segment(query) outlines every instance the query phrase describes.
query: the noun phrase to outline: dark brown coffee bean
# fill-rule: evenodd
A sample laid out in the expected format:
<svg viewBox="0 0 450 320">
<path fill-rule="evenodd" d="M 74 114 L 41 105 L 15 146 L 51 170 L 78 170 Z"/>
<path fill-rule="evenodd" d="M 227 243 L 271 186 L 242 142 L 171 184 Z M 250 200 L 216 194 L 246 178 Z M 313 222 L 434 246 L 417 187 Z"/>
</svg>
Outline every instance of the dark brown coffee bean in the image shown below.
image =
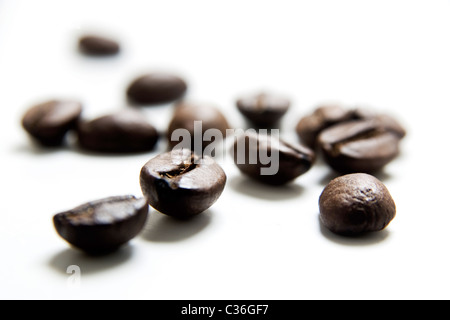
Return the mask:
<svg viewBox="0 0 450 320">
<path fill-rule="evenodd" d="M 88 55 L 97 56 L 116 55 L 120 50 L 120 46 L 118 42 L 114 40 L 102 36 L 90 35 L 84 35 L 79 40 L 79 47 L 80 51 Z"/>
<path fill-rule="evenodd" d="M 59 235 L 73 246 L 92 254 L 97 254 L 110 252 L 115 250 L 136 236 L 143 228 L 147 218 L 148 212 L 148 205 L 145 199 L 128 195 L 107 198 L 87 203 L 79 206 L 71 210 L 56 214 L 53 218 L 54 225 Z"/>
<path fill-rule="evenodd" d="M 152 159 L 143 166 L 140 175 L 140 183 L 142 191 L 151 206 L 164 214 L 178 218 L 187 218 L 200 213 L 206 210 L 215 203 L 222 193 L 226 183 L 226 176 L 223 170 L 212 158 L 208 157 L 200 158 L 189 150 L 185 149 L 164 153 Z"/>
<path fill-rule="evenodd" d="M 292 145 L 269 135 L 265 135 L 248 132 L 236 140 L 233 147 L 233 155 L 234 161 L 241 172 L 252 178 L 269 185 L 281 185 L 292 181 L 309 170 L 314 162 L 315 158 L 314 152 L 310 149 L 301 145 Z"/>
<path fill-rule="evenodd" d="M 141 76 L 134 80 L 129 86 L 127 90 L 127 97 L 133 102 L 139 104 L 158 104 L 171 102 L 181 98 L 185 93 L 187 89 L 187 83 L 181 78 L 172 74 L 160 73 L 150 73 Z"/>
<path fill-rule="evenodd" d="M 183 138 L 179 138 L 175 131 L 178 129 L 184 129 L 191 139 L 188 141 L 186 147 L 199 152 L 199 146 L 201 145 L 202 150 L 212 143 L 217 143 L 223 140 L 226 136 L 226 132 L 229 128 L 229 124 L 224 115 L 220 112 L 218 108 L 212 105 L 206 103 L 182 102 L 176 105 L 176 107 L 172 118 L 169 124 L 168 131 L 169 147 L 172 148 L 176 146 L 181 142 L 187 143 Z M 217 130 L 217 137 L 211 138 L 211 140 L 207 139 L 204 136 L 205 132 L 211 129 Z"/>
<path fill-rule="evenodd" d="M 365 108 L 356 108 L 353 112 L 353 119 L 369 120 L 373 120 L 377 121 L 379 126 L 395 134 L 400 138 L 406 137 L 406 129 L 393 117 L 387 114 L 378 113 L 371 109 Z"/>
<path fill-rule="evenodd" d="M 31 136 L 43 145 L 48 146 L 54 146 L 61 145 L 66 134 L 69 130 L 74 128 L 82 112 L 82 107 L 80 103 L 75 101 L 55 100 L 51 100 L 32 107 L 25 113 L 22 119 L 22 126 Z"/>
<path fill-rule="evenodd" d="M 395 158 L 399 152 L 399 139 L 398 135 L 388 130 L 376 120 L 356 120 L 339 124 L 322 131 L 318 140 L 326 162 L 335 170 L 342 173 L 348 173 L 359 172 L 372 173 L 379 170 Z"/>
<path fill-rule="evenodd" d="M 78 128 L 78 142 L 81 148 L 88 150 L 97 152 L 116 153 L 129 153 L 151 151 L 157 143 L 158 137 L 158 132 L 149 122 L 145 120 L 145 116 L 140 112 L 132 110 L 124 110 L 113 114 L 105 115 L 89 121 L 80 121 Z"/>
<path fill-rule="evenodd" d="M 243 97 L 237 100 L 236 104 L 238 109 L 246 118 L 248 120 L 258 128 L 270 128 L 277 124 L 289 109 L 290 105 L 290 101 L 286 98 L 266 93 L 260 93 L 260 94 Z"/>
<path fill-rule="evenodd" d="M 383 230 L 394 218 L 396 214 L 396 206 L 388 190 L 383 183 L 371 175 L 360 173 L 356 173 L 339 177 L 331 181 L 324 189 L 319 199 L 320 219 L 324 226 L 335 233 L 343 235 L 357 235 L 363 233 Z"/>
<path fill-rule="evenodd" d="M 339 105 L 325 105 L 319 107 L 311 114 L 301 118 L 296 127 L 296 131 L 301 141 L 309 147 L 315 149 L 316 145 L 317 138 L 321 131 L 335 124 L 353 119 L 353 114 L 351 110 L 348 110 L 343 107 Z"/>
</svg>

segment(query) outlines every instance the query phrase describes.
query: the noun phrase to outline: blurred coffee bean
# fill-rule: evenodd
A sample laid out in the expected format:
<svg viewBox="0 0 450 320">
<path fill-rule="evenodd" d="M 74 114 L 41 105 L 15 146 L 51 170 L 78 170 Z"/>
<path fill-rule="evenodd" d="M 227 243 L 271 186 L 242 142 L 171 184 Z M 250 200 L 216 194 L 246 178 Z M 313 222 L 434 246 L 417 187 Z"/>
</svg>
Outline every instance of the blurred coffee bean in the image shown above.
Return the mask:
<svg viewBox="0 0 450 320">
<path fill-rule="evenodd" d="M 392 116 L 388 114 L 375 112 L 373 109 L 365 108 L 357 108 L 353 110 L 353 119 L 370 120 L 376 120 L 380 126 L 389 131 L 395 134 L 400 138 L 404 138 L 406 135 L 406 129 L 401 125 L 399 121 Z"/>
<path fill-rule="evenodd" d="M 188 144 L 192 150 L 199 151 L 197 150 L 201 145 L 202 150 L 212 143 L 218 143 L 222 141 L 226 138 L 226 132 L 230 127 L 227 120 L 220 110 L 216 106 L 209 104 L 183 101 L 177 104 L 172 118 L 169 124 L 167 133 L 169 141 L 169 147 L 172 148 L 176 146 L 180 143 L 176 130 L 179 129 L 183 129 L 187 135 L 185 139 L 189 138 L 190 140 L 183 142 Z M 212 137 L 204 136 L 208 129 L 210 133 L 214 133 L 213 128 L 216 134 Z"/>
<path fill-rule="evenodd" d="M 325 160 L 332 168 L 341 173 L 352 173 L 356 172 L 373 173 L 381 169 L 398 155 L 399 151 L 399 143 L 400 139 L 398 135 L 382 126 L 378 120 L 373 119 L 371 120 L 355 120 L 335 125 L 327 129 L 323 130 L 319 136 L 318 141 Z"/>
<path fill-rule="evenodd" d="M 133 102 L 139 104 L 159 104 L 171 102 L 181 98 L 185 93 L 187 89 L 187 84 L 183 79 L 175 75 L 166 73 L 150 73 L 141 76 L 132 81 L 127 90 L 127 97 Z"/>
<path fill-rule="evenodd" d="M 309 147 L 315 149 L 317 138 L 321 131 L 337 123 L 351 120 L 353 117 L 352 111 L 345 108 L 339 105 L 323 105 L 314 110 L 312 114 L 302 117 L 296 127 L 296 131 L 301 141 Z"/>
<path fill-rule="evenodd" d="M 32 137 L 41 144 L 47 146 L 56 146 L 61 145 L 67 132 L 75 127 L 82 111 L 82 104 L 76 101 L 64 100 L 51 100 L 31 107 L 24 115 L 22 119 L 22 126 L 28 133 Z"/>
<path fill-rule="evenodd" d="M 95 119 L 86 121 L 80 121 L 78 127 L 78 142 L 81 148 L 92 151 L 110 153 L 129 153 L 151 151 L 157 143 L 159 135 L 156 129 L 147 121 L 142 113 L 134 110 L 124 110 L 111 114 L 105 115 Z"/>
<path fill-rule="evenodd" d="M 290 106 L 290 102 L 287 98 L 267 93 L 262 93 L 255 95 L 244 96 L 237 100 L 236 104 L 238 109 L 245 117 L 245 118 L 257 128 L 271 128 L 276 125 L 288 110 Z"/>
<path fill-rule="evenodd" d="M 380 181 L 371 175 L 360 173 L 343 175 L 331 181 L 324 189 L 319 199 L 320 219 L 324 226 L 333 232 L 342 235 L 353 236 L 368 232 L 382 231 L 393 220 L 396 214 L 396 207 L 393 199 L 385 185 Z"/>
<path fill-rule="evenodd" d="M 140 183 L 142 191 L 148 202 L 153 208 L 167 215 L 179 218 L 188 218 L 198 214 L 206 210 L 215 203 L 222 193 L 226 183 L 226 175 L 222 168 L 211 158 L 206 156 L 201 158 L 189 150 L 186 149 L 182 150 L 175 150 L 161 154 L 147 162 L 141 169 L 140 178 Z"/>
<path fill-rule="evenodd" d="M 80 51 L 87 55 L 98 56 L 104 56 L 113 55 L 117 54 L 120 50 L 120 46 L 118 42 L 114 40 L 102 36 L 92 35 L 84 35 L 79 40 L 79 47 Z"/>
</svg>

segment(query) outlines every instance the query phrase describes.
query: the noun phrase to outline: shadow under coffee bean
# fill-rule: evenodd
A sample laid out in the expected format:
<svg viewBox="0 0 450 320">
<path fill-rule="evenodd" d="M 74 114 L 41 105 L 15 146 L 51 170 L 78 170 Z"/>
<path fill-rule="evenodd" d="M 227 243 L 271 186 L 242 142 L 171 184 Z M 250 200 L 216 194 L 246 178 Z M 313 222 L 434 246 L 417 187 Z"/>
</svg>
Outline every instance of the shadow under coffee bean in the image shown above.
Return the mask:
<svg viewBox="0 0 450 320">
<path fill-rule="evenodd" d="M 247 176 L 241 175 L 231 177 L 229 185 L 233 189 L 239 193 L 259 200 L 268 201 L 280 202 L 289 200 L 294 199 L 298 199 L 306 191 L 305 187 L 295 183 L 290 183 L 282 185 L 278 185 L 275 187 L 272 185 L 261 183 L 254 179 L 248 179 Z"/>
<path fill-rule="evenodd" d="M 201 214 L 193 216 L 189 219 L 175 219 L 165 214 L 156 211 L 151 214 L 146 225 L 140 235 L 140 237 L 148 241 L 155 242 L 175 242 L 182 241 L 194 236 L 204 230 L 210 223 L 215 213 L 208 209 Z"/>
</svg>

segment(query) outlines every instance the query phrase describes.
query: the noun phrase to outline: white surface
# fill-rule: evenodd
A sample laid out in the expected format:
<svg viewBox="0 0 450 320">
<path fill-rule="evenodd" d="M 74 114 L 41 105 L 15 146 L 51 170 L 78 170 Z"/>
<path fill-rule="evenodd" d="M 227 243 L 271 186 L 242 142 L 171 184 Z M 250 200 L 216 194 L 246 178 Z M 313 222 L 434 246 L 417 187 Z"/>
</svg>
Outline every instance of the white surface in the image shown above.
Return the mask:
<svg viewBox="0 0 450 320">
<path fill-rule="evenodd" d="M 55 299 L 87 298 L 192 299 L 448 299 L 450 282 L 448 185 L 448 110 L 450 106 L 450 1 L 241 1 L 14 1 L 0 1 L 0 149 L 1 155 L 0 298 Z M 155 69 L 176 71 L 186 77 L 189 83 L 188 98 L 217 103 L 236 127 L 243 122 L 235 108 L 234 99 L 241 93 L 266 88 L 289 95 L 294 103 L 284 122 L 285 138 L 296 140 L 292 130 L 300 117 L 322 102 L 331 100 L 349 104 L 367 104 L 397 115 L 410 130 L 402 145 L 403 155 L 387 167 L 383 179 L 397 203 L 397 216 L 386 231 L 359 240 L 336 237 L 319 227 L 317 198 L 332 175 L 321 162 L 290 186 L 275 188 L 259 186 L 241 176 L 229 159 L 222 164 L 228 175 L 228 184 L 221 198 L 208 212 L 187 223 L 174 221 L 152 211 L 147 229 L 115 255 L 99 259 L 89 258 L 67 246 L 52 228 L 52 215 L 87 201 L 120 194 L 141 194 L 138 179 L 140 167 L 159 151 L 144 155 L 115 157 L 88 155 L 69 149 L 51 152 L 34 148 L 19 125 L 23 112 L 33 103 L 55 97 L 74 97 L 84 101 L 86 117 L 126 106 L 124 95 L 125 87 L 136 74 Z M 77 34 L 92 30 L 104 31 L 119 36 L 125 52 L 116 58 L 102 60 L 83 57 L 74 49 Z M 146 110 L 149 119 L 163 130 L 170 116 L 171 105 Z M 76 288 L 66 270 L 69 265 L 78 265 L 81 270 L 81 285 Z"/>
</svg>

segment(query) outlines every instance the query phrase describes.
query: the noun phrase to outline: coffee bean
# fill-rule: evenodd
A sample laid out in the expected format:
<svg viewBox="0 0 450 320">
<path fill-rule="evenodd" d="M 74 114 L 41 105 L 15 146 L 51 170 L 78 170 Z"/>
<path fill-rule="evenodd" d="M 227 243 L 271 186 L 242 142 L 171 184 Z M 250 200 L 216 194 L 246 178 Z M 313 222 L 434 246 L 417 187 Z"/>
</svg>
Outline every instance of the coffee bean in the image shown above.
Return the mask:
<svg viewBox="0 0 450 320">
<path fill-rule="evenodd" d="M 162 73 L 149 73 L 136 78 L 129 86 L 127 90 L 127 97 L 133 102 L 139 104 L 158 104 L 171 102 L 180 98 L 184 95 L 187 89 L 187 83 L 181 78 L 172 74 Z"/>
<path fill-rule="evenodd" d="M 223 170 L 212 158 L 208 157 L 200 158 L 188 149 L 178 149 L 171 152 L 164 153 L 152 159 L 142 167 L 140 175 L 140 183 L 142 191 L 151 206 L 164 214 L 178 218 L 187 218 L 198 214 L 204 211 L 214 204 L 220 196 L 226 184 L 226 176 Z"/>
<path fill-rule="evenodd" d="M 278 123 L 288 110 L 290 106 L 290 101 L 286 98 L 266 93 L 261 93 L 256 95 L 251 95 L 238 99 L 236 103 L 239 111 L 257 128 L 271 128 Z"/>
<path fill-rule="evenodd" d="M 319 199 L 320 219 L 324 226 L 335 233 L 343 235 L 356 235 L 364 233 L 383 230 L 394 218 L 396 214 L 396 209 L 395 204 L 386 186 L 373 176 L 362 173 L 343 175 L 331 181 L 324 189 Z"/>
<path fill-rule="evenodd" d="M 404 138 L 406 135 L 406 130 L 395 118 L 390 115 L 376 112 L 374 110 L 366 108 L 357 108 L 353 110 L 353 119 L 369 120 L 373 120 L 377 121 L 379 126 L 395 134 L 400 138 Z"/>
<path fill-rule="evenodd" d="M 56 214 L 53 218 L 54 225 L 59 235 L 73 246 L 92 254 L 108 253 L 115 250 L 136 236 L 143 228 L 147 218 L 148 212 L 148 205 L 145 199 L 128 195 L 126 196 L 119 196 L 102 199 L 81 205 L 71 210 Z"/>
<path fill-rule="evenodd" d="M 82 107 L 80 103 L 76 101 L 56 100 L 51 100 L 31 107 L 24 115 L 22 119 L 22 126 L 34 139 L 43 145 L 48 146 L 54 146 L 61 145 L 66 134 L 70 130 L 74 128 L 82 112 Z"/>
<path fill-rule="evenodd" d="M 233 157 L 235 163 L 242 173 L 265 184 L 274 185 L 281 185 L 292 181 L 309 170 L 314 162 L 315 158 L 314 152 L 306 146 L 289 144 L 272 136 L 247 132 L 236 140 L 233 147 Z"/>
<path fill-rule="evenodd" d="M 323 105 L 314 110 L 312 114 L 302 117 L 296 127 L 296 131 L 301 141 L 309 147 L 315 149 L 317 138 L 321 131 L 335 124 L 353 119 L 353 112 L 339 105 Z"/>
<path fill-rule="evenodd" d="M 229 124 L 224 115 L 220 112 L 218 108 L 211 104 L 205 103 L 187 102 L 185 101 L 177 104 L 172 118 L 169 124 L 168 131 L 169 147 L 172 148 L 176 146 L 181 142 L 186 143 L 173 132 L 178 129 L 185 129 L 189 135 L 191 141 L 187 141 L 189 146 L 185 146 L 199 152 L 196 148 L 196 142 L 201 146 L 202 150 L 212 143 L 217 143 L 226 137 L 226 132 L 229 128 Z M 204 138 L 205 132 L 211 129 L 216 129 L 217 133 L 217 137 L 211 138 L 211 140 Z M 196 131 L 195 122 L 197 121 L 198 128 Z"/>
<path fill-rule="evenodd" d="M 120 50 L 120 46 L 118 42 L 114 40 L 102 36 L 92 35 L 84 35 L 79 40 L 79 47 L 80 51 L 87 55 L 97 56 L 116 55 Z"/>
<path fill-rule="evenodd" d="M 379 170 L 395 158 L 399 152 L 399 143 L 400 139 L 398 135 L 390 131 L 376 120 L 356 120 L 335 125 L 323 131 L 319 136 L 319 144 L 325 160 L 332 168 L 341 173 L 351 173 L 358 172 L 373 173 Z"/>
<path fill-rule="evenodd" d="M 296 131 L 301 141 L 311 148 L 317 147 L 317 138 L 322 131 L 337 124 L 347 122 L 353 120 L 377 120 L 380 126 L 396 134 L 399 138 L 403 138 L 406 134 L 406 130 L 404 128 L 396 119 L 389 115 L 377 112 L 373 109 L 360 107 L 352 109 L 345 108 L 339 105 L 325 105 L 319 107 L 311 114 L 301 118 L 296 127 Z"/>
<path fill-rule="evenodd" d="M 158 137 L 158 132 L 150 123 L 145 120 L 145 116 L 140 112 L 132 110 L 124 110 L 116 113 L 105 115 L 89 121 L 80 121 L 78 128 L 78 142 L 81 148 L 88 150 L 97 152 L 116 153 L 129 153 L 151 151 L 157 143 Z"/>
</svg>

